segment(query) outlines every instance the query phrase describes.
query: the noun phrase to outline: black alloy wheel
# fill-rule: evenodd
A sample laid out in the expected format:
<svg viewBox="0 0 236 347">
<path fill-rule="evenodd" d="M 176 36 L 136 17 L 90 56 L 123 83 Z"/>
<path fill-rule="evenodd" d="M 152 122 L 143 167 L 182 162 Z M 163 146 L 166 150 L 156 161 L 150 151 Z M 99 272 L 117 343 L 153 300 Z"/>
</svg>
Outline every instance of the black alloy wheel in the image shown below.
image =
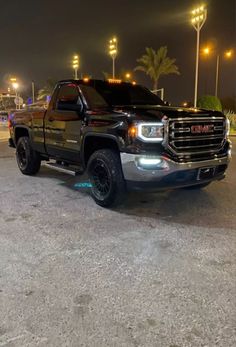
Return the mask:
<svg viewBox="0 0 236 347">
<path fill-rule="evenodd" d="M 125 190 L 125 183 L 122 170 L 120 161 L 119 154 L 109 149 L 103 149 L 97 151 L 93 153 L 89 160 L 88 165 L 88 174 L 92 185 L 91 189 L 91 193 L 93 198 L 98 205 L 105 207 L 108 207 L 120 203 L 124 196 Z"/>
<path fill-rule="evenodd" d="M 25 136 L 19 139 L 16 146 L 16 155 L 18 166 L 21 172 L 26 175 L 32 175 L 36 174 L 39 170 L 41 165 L 41 159 L 39 153 L 35 151 L 32 147 L 29 137 Z"/>
</svg>

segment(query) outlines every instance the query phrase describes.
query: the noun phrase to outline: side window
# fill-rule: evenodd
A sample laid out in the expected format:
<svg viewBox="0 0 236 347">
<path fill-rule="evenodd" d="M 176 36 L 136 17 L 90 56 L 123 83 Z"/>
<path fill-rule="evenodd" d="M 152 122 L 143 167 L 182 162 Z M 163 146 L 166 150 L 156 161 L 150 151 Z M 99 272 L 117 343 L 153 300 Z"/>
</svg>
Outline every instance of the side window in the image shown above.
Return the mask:
<svg viewBox="0 0 236 347">
<path fill-rule="evenodd" d="M 64 105 L 64 107 L 62 108 L 66 109 L 66 106 L 78 105 L 82 105 L 78 90 L 76 85 L 74 84 L 65 84 L 60 87 L 57 97 L 56 104 L 57 105 L 55 105 L 57 109 Z"/>
</svg>

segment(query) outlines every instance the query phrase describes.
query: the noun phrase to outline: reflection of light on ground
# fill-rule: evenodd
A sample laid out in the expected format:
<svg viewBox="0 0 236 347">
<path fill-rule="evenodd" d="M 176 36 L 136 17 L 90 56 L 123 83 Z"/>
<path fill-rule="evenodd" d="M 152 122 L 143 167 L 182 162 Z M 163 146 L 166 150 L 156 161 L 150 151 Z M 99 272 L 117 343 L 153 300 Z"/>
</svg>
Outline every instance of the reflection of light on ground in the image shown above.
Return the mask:
<svg viewBox="0 0 236 347">
<path fill-rule="evenodd" d="M 91 188 L 92 186 L 93 185 L 89 182 L 79 182 L 75 184 L 74 187 L 75 188 L 77 189 L 82 188 Z"/>
</svg>

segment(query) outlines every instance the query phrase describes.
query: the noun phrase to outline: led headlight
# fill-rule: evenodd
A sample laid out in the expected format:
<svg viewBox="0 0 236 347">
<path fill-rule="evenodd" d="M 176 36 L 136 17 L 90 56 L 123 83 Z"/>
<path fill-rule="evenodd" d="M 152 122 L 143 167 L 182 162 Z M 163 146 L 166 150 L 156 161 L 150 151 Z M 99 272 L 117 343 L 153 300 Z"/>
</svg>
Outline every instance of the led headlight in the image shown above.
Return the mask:
<svg viewBox="0 0 236 347">
<path fill-rule="evenodd" d="M 159 142 L 163 141 L 164 131 L 163 123 L 159 123 L 155 122 L 157 123 L 142 123 L 138 124 L 138 137 L 144 141 L 149 142 Z"/>
</svg>

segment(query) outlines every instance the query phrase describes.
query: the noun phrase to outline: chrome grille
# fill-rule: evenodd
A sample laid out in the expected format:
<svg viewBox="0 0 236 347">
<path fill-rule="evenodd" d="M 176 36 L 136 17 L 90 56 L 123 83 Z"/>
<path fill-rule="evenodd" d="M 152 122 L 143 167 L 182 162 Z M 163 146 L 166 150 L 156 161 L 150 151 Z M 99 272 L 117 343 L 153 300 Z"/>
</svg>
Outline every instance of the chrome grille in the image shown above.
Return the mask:
<svg viewBox="0 0 236 347">
<path fill-rule="evenodd" d="M 168 129 L 168 141 L 170 149 L 176 154 L 192 154 L 212 152 L 216 152 L 223 146 L 225 137 L 226 127 L 225 119 L 222 117 L 216 117 L 200 118 L 193 117 L 195 118 L 186 118 L 170 119 Z"/>
</svg>

